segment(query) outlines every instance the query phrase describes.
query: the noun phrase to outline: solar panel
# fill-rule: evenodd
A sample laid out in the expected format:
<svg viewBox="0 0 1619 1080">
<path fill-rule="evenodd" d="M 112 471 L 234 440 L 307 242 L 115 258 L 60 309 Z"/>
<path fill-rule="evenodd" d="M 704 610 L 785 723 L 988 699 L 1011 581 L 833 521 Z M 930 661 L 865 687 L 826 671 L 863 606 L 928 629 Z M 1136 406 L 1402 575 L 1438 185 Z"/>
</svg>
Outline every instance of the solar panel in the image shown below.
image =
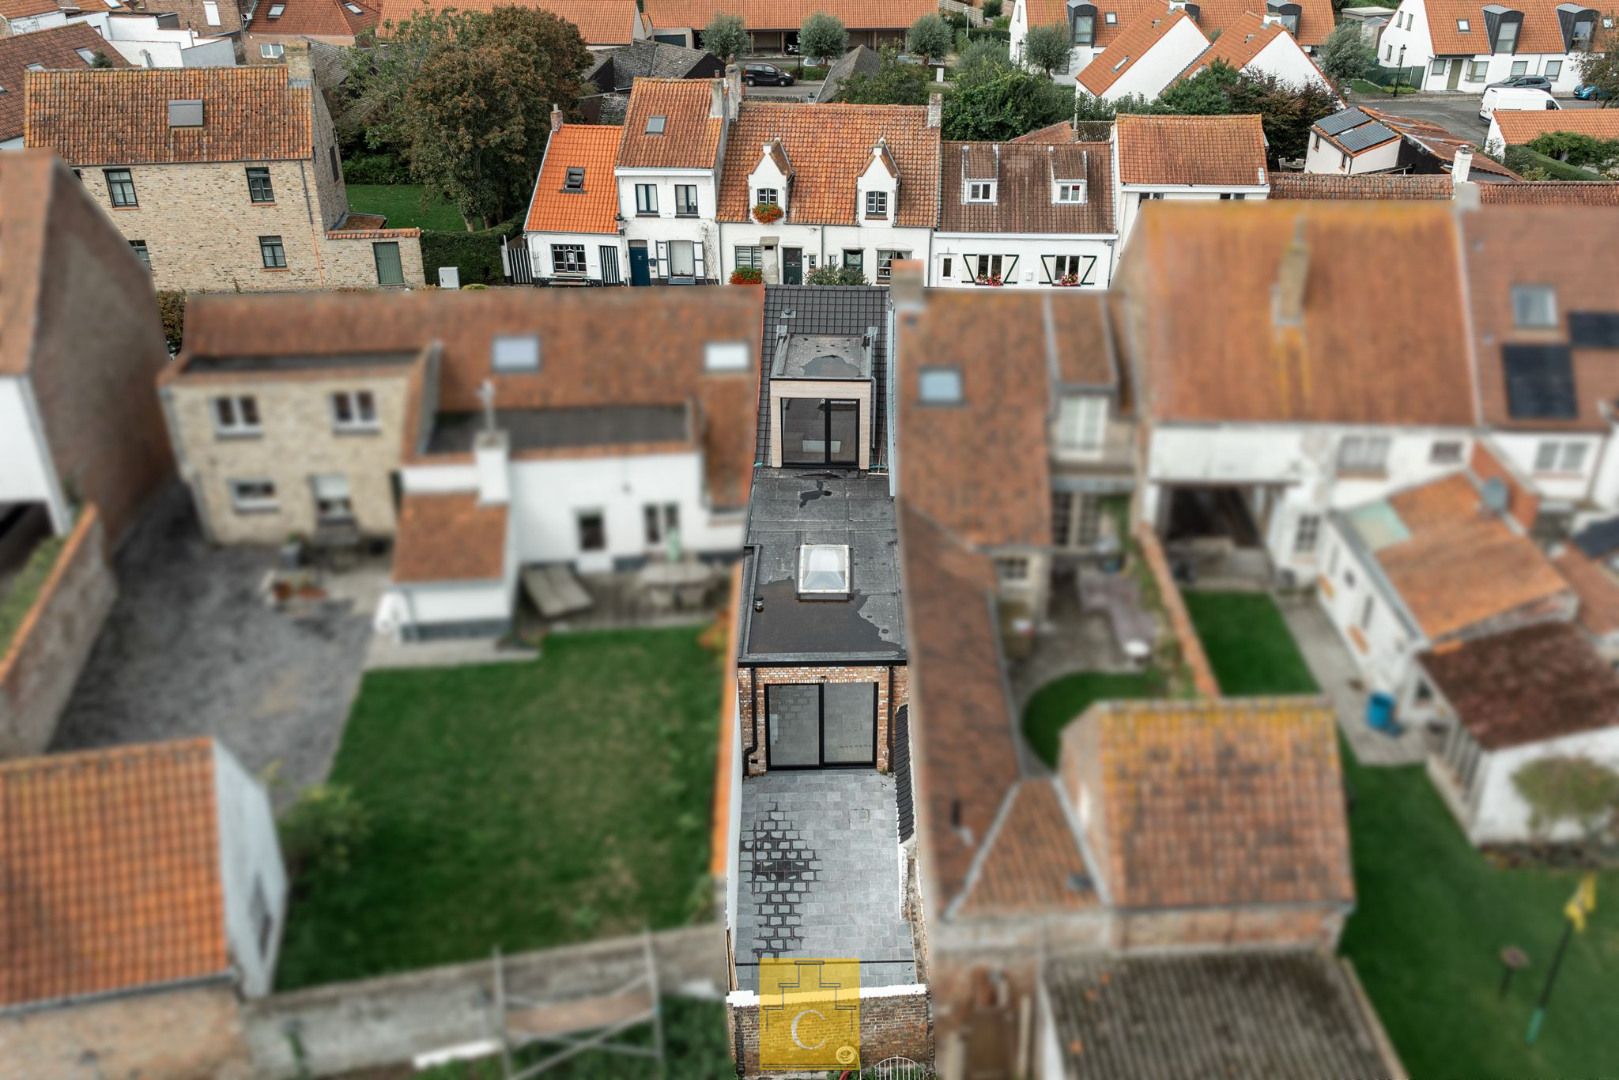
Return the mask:
<svg viewBox="0 0 1619 1080">
<path fill-rule="evenodd" d="M 1528 345 L 1515 344 L 1502 346 L 1509 414 L 1516 419 L 1572 419 L 1578 416 L 1572 365 L 1572 351 L 1568 345 Z"/>
<path fill-rule="evenodd" d="M 1347 129 L 1367 122 L 1370 117 L 1357 108 L 1350 108 L 1323 118 L 1315 123 L 1326 134 L 1334 136 Z"/>
<path fill-rule="evenodd" d="M 1570 312 L 1569 317 L 1569 329 L 1571 344 L 1577 347 L 1602 348 L 1619 348 L 1619 313 L 1607 312 Z"/>
<path fill-rule="evenodd" d="M 1348 151 L 1355 152 L 1381 144 L 1398 137 L 1394 131 L 1379 122 L 1374 122 L 1344 132 L 1337 137 L 1339 143 Z"/>
</svg>

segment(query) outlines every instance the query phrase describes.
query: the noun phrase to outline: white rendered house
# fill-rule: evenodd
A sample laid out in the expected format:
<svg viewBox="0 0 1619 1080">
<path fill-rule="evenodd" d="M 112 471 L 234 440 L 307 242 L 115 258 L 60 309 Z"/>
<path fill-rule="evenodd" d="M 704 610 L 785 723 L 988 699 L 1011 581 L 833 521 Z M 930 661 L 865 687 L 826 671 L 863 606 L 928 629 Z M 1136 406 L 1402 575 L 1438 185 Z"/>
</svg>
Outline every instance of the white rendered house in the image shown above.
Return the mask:
<svg viewBox="0 0 1619 1080">
<path fill-rule="evenodd" d="M 624 285 L 627 255 L 614 166 L 622 131 L 618 126 L 566 124 L 560 110 L 554 106 L 547 146 L 525 221 L 524 238 L 528 248 L 531 277 L 536 281 L 560 284 Z"/>
<path fill-rule="evenodd" d="M 1600 31 L 1612 31 L 1615 14 L 1571 2 L 1557 3 L 1552 0 L 1513 0 L 1505 4 L 1450 5 L 1437 10 L 1426 0 L 1402 0 L 1382 34 L 1377 61 L 1385 67 L 1403 66 L 1424 68 L 1420 89 L 1481 94 L 1488 84 L 1521 75 L 1539 75 L 1551 80 L 1553 94 L 1569 93 L 1579 84 L 1578 56 L 1589 49 Z"/>
</svg>

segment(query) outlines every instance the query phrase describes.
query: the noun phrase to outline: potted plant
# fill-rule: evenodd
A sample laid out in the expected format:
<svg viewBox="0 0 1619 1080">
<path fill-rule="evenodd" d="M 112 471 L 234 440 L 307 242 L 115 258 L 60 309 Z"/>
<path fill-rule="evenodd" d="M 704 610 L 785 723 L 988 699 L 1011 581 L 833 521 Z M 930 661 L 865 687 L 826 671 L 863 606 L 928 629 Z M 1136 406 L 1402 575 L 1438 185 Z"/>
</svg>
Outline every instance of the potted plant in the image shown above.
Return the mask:
<svg viewBox="0 0 1619 1080">
<path fill-rule="evenodd" d="M 749 285 L 762 283 L 762 272 L 759 268 L 751 267 L 740 267 L 733 270 L 729 278 L 730 285 Z"/>
<path fill-rule="evenodd" d="M 752 214 L 755 221 L 761 224 L 770 224 L 780 220 L 783 216 L 783 209 L 775 203 L 760 203 L 753 207 Z"/>
<path fill-rule="evenodd" d="M 1068 287 L 1078 286 L 1079 282 L 1079 276 L 1075 273 L 1069 273 L 1060 277 L 1057 283 L 1059 286 Z"/>
<path fill-rule="evenodd" d="M 1001 276 L 997 274 L 990 274 L 979 279 L 979 284 L 992 287 L 998 287 L 1002 285 L 1003 281 Z"/>
</svg>

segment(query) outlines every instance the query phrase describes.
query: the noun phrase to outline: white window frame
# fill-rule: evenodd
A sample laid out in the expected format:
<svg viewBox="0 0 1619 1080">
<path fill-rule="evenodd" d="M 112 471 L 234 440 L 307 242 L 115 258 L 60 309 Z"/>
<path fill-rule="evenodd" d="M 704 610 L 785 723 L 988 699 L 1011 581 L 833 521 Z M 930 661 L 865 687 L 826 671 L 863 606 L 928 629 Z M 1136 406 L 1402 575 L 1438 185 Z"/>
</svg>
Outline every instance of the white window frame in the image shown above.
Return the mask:
<svg viewBox="0 0 1619 1080">
<path fill-rule="evenodd" d="M 1322 518 L 1319 513 L 1300 513 L 1297 518 L 1294 537 L 1294 553 L 1298 555 L 1311 555 L 1316 552 L 1320 541 Z"/>
<path fill-rule="evenodd" d="M 311 496 L 315 509 L 316 521 L 320 523 L 354 522 L 353 491 L 348 475 L 343 473 L 312 474 L 309 479 Z"/>
<path fill-rule="evenodd" d="M 203 5 L 205 20 L 206 24 L 210 26 L 218 26 L 222 25 L 219 9 L 219 5 L 217 0 L 204 0 Z"/>
<path fill-rule="evenodd" d="M 375 394 L 369 390 L 342 390 L 332 392 L 328 398 L 334 431 L 342 433 L 368 433 L 380 430 L 380 418 L 377 412 Z"/>
<path fill-rule="evenodd" d="M 1054 201 L 1059 204 L 1076 205 L 1082 205 L 1086 202 L 1087 186 L 1086 181 L 1059 181 L 1056 186 L 1056 195 Z"/>
<path fill-rule="evenodd" d="M 972 203 L 992 203 L 996 201 L 996 193 L 997 183 L 993 180 L 966 180 L 964 184 L 963 202 Z"/>
<path fill-rule="evenodd" d="M 260 43 L 260 53 L 261 59 L 284 59 L 284 47 L 283 43 L 266 42 Z"/>
<path fill-rule="evenodd" d="M 1538 474 L 1577 474 L 1583 472 L 1589 456 L 1589 444 L 1576 440 L 1545 439 L 1537 443 L 1533 470 Z"/>
<path fill-rule="evenodd" d="M 1558 312 L 1556 291 L 1553 286 L 1541 284 L 1520 284 L 1512 286 L 1510 291 L 1513 326 L 1522 329 L 1555 329 L 1558 325 Z"/>
<path fill-rule="evenodd" d="M 272 513 L 279 510 L 279 500 L 275 483 L 267 478 L 252 478 L 248 479 L 232 479 L 227 482 L 233 510 L 239 514 Z M 262 488 L 267 489 L 264 493 L 244 495 L 243 490 L 248 488 Z"/>
<path fill-rule="evenodd" d="M 1342 473 L 1385 473 L 1387 469 L 1387 460 L 1391 445 L 1391 437 L 1383 435 L 1346 435 L 1339 444 L 1337 456 L 1337 470 Z"/>
<path fill-rule="evenodd" d="M 1058 412 L 1057 443 L 1059 450 L 1065 454 L 1092 457 L 1101 455 L 1104 447 L 1108 420 L 1108 397 L 1100 394 L 1067 394 L 1060 399 Z"/>
<path fill-rule="evenodd" d="M 1432 442 L 1430 450 L 1430 463 L 1438 465 L 1449 465 L 1462 463 L 1465 449 L 1463 441 L 1458 439 L 1442 439 Z"/>
<path fill-rule="evenodd" d="M 886 218 L 888 214 L 888 192 L 879 190 L 872 190 L 865 193 L 864 217 L 869 218 Z"/>
<path fill-rule="evenodd" d="M 230 438 L 257 437 L 263 434 L 262 418 L 255 395 L 247 394 L 218 395 L 210 400 L 210 410 L 217 436 Z"/>
</svg>

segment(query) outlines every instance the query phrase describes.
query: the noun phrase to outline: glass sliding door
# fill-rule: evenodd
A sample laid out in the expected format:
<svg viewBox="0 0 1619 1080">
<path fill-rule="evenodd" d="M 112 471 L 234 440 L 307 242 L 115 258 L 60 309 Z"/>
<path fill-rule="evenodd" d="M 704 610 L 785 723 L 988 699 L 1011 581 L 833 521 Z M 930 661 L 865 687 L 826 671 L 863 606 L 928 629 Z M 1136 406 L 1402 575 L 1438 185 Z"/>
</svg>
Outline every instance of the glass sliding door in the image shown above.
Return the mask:
<svg viewBox="0 0 1619 1080">
<path fill-rule="evenodd" d="M 873 682 L 769 685 L 765 692 L 767 723 L 767 769 L 784 769 L 853 766 L 876 766 L 877 683 Z"/>
<path fill-rule="evenodd" d="M 783 467 L 807 467 L 826 466 L 857 467 L 859 463 L 859 402 L 804 398 L 783 398 L 779 428 Z"/>
</svg>

